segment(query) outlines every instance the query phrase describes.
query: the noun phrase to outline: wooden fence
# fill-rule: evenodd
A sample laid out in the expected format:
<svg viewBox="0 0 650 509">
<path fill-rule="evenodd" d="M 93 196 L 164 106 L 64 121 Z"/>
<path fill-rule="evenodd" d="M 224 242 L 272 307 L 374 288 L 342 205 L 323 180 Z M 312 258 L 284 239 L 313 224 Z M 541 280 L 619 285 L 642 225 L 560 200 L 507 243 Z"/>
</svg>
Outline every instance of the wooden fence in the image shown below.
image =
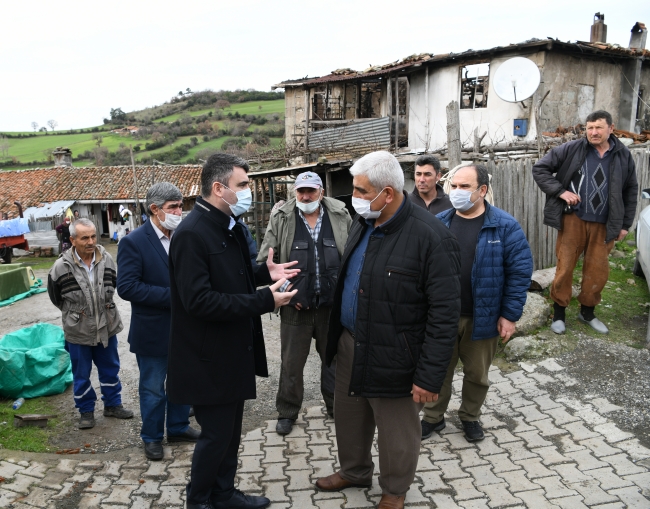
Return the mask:
<svg viewBox="0 0 650 509">
<path fill-rule="evenodd" d="M 546 199 L 545 194 L 539 189 L 532 176 L 532 167 L 537 159 L 531 158 L 524 158 L 515 160 L 494 162 L 488 162 L 488 170 L 492 177 L 491 182 L 495 205 L 511 214 L 520 224 L 529 242 L 534 260 L 534 267 L 536 270 L 556 265 L 555 246 L 558 231 L 543 224 L 543 211 Z M 642 189 L 650 188 L 650 148 L 631 149 L 636 165 L 639 187 L 639 196 L 634 226 L 641 210 L 646 206 L 650 204 L 650 200 L 642 200 L 641 195 Z"/>
</svg>

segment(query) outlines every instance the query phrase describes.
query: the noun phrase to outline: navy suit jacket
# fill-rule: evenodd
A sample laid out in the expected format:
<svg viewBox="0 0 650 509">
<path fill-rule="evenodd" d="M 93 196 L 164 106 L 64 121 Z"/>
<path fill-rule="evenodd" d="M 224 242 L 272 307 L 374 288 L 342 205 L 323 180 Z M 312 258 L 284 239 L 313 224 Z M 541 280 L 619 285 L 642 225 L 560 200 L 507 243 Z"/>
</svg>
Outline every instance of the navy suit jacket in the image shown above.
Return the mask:
<svg viewBox="0 0 650 509">
<path fill-rule="evenodd" d="M 131 352 L 145 356 L 161 357 L 168 354 L 171 314 L 171 301 L 168 256 L 151 224 L 149 219 L 143 225 L 121 239 L 119 244 L 117 259 L 118 263 L 117 290 L 121 298 L 131 302 L 132 313 L 128 340 Z"/>
</svg>

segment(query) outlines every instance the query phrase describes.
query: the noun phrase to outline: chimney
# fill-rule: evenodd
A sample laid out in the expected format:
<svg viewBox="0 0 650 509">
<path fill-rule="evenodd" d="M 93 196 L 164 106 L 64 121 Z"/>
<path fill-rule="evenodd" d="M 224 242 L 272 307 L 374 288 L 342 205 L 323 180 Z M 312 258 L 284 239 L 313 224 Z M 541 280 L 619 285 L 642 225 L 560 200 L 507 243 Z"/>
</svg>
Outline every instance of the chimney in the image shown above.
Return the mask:
<svg viewBox="0 0 650 509">
<path fill-rule="evenodd" d="M 604 15 L 599 12 L 594 15 L 594 22 L 591 27 L 591 32 L 590 43 L 606 43 L 607 35 L 607 26 L 604 22 Z"/>
<path fill-rule="evenodd" d="M 70 149 L 65 147 L 57 147 L 53 152 L 54 162 L 54 166 L 65 166 L 72 167 L 72 154 Z"/>
<path fill-rule="evenodd" d="M 646 25 L 638 21 L 633 27 L 631 31 L 631 37 L 629 45 L 629 49 L 645 49 L 647 37 L 647 30 Z"/>
</svg>

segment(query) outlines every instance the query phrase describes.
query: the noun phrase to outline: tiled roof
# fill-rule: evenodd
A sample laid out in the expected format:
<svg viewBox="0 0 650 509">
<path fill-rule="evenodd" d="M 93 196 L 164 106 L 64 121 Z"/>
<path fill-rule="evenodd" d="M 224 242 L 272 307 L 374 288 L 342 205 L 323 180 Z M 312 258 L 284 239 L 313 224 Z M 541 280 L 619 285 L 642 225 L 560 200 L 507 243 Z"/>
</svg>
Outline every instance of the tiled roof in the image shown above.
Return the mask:
<svg viewBox="0 0 650 509">
<path fill-rule="evenodd" d="M 18 211 L 13 201 L 19 201 L 24 208 L 60 200 L 125 200 L 134 198 L 133 170 L 131 166 L 119 166 L 115 167 L 57 167 L 38 169 L 11 171 L 0 171 L 0 212 L 8 212 L 10 217 L 15 217 Z M 198 165 L 184 165 L 180 166 L 136 166 L 139 199 L 143 199 L 153 179 L 157 182 L 168 181 L 177 186 L 186 198 L 196 197 L 200 190 L 200 176 L 202 167 Z"/>
</svg>

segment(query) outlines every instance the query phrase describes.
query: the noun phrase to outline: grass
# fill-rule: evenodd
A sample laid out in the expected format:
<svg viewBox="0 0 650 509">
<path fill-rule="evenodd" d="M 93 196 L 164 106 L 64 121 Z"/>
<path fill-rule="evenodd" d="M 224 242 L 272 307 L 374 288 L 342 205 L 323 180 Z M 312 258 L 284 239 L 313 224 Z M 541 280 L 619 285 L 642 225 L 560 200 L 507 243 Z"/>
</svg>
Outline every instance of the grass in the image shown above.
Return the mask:
<svg viewBox="0 0 650 509">
<path fill-rule="evenodd" d="M 231 113 L 239 112 L 240 115 L 251 114 L 257 115 L 278 114 L 284 117 L 285 105 L 284 99 L 271 101 L 253 101 L 242 103 L 233 103 L 230 107 L 223 110 L 224 115 Z M 164 122 L 173 122 L 185 114 L 192 116 L 206 115 L 210 112 L 215 112 L 214 106 L 203 110 L 180 112 L 156 120 L 155 123 Z"/>
<path fill-rule="evenodd" d="M 92 151 L 96 145 L 96 141 L 92 139 L 93 133 L 76 134 L 55 136 L 40 136 L 29 138 L 10 139 L 9 158 L 16 157 L 19 161 L 27 163 L 34 161 L 41 161 L 45 159 L 44 149 L 50 152 L 56 147 L 61 146 L 71 148 L 74 157 L 88 150 Z M 103 136 L 102 147 L 106 147 L 110 151 L 116 151 L 121 143 L 131 143 L 135 144 L 133 139 L 116 134 L 106 133 L 99 133 Z M 84 165 L 84 162 L 75 163 L 75 165 L 79 164 Z"/>
<path fill-rule="evenodd" d="M 35 137 L 9 139 L 10 146 L 7 158 L 15 157 L 21 163 L 30 164 L 34 161 L 39 161 L 38 166 L 51 166 L 43 162 L 46 158 L 45 152 L 50 152 L 60 145 L 70 148 L 75 157 L 88 150 L 92 151 L 96 146 L 96 142 L 92 137 L 94 133 L 87 132 L 78 134 L 64 134 L 55 136 L 51 134 L 39 133 Z M 259 115 L 277 114 L 284 117 L 284 99 L 271 101 L 254 101 L 234 104 L 224 110 L 224 114 L 238 112 L 242 115 L 250 114 Z M 134 145 L 139 144 L 143 147 L 149 140 L 137 140 L 130 137 L 106 132 L 101 132 L 103 139 L 101 146 L 112 152 L 118 150 L 121 143 Z M 149 155 L 155 158 L 156 154 L 167 151 L 184 143 L 189 143 L 191 137 L 195 136 L 201 140 L 202 135 L 193 135 L 180 137 L 172 144 L 150 151 L 142 150 L 134 154 L 136 161 L 144 155 Z M 201 142 L 190 150 L 190 155 L 177 162 L 184 162 L 193 157 L 203 148 L 213 148 L 220 149 L 224 142 L 232 137 L 226 136 L 206 142 Z M 248 129 L 249 133 L 258 130 L 262 133 L 278 126 L 252 125 Z M 172 122 L 179 118 L 184 113 L 177 113 L 158 120 L 156 122 Z M 229 119 L 218 120 L 209 117 L 215 129 L 221 129 Z M 215 110 L 212 107 L 196 111 L 186 112 L 191 116 L 203 115 Z M 94 166 L 93 161 L 73 161 L 75 167 Z M 271 138 L 271 146 L 277 147 L 281 144 L 282 138 Z M 8 170 L 25 169 L 25 166 L 9 166 L 1 169 Z"/>
<path fill-rule="evenodd" d="M 13 426 L 14 416 L 15 413 L 24 414 L 54 414 L 54 410 L 47 397 L 41 397 L 26 400 L 19 410 L 13 410 L 12 406 L 13 400 L 4 399 L 0 399 L 0 448 L 12 450 L 34 452 L 50 452 L 55 449 L 49 446 L 49 438 L 58 423 L 58 419 L 50 419 L 46 428 L 28 427 L 17 428 Z"/>
<path fill-rule="evenodd" d="M 49 270 L 58 258 L 58 257 L 23 257 L 19 258 L 15 258 L 12 263 L 20 263 L 24 266 L 30 266 L 33 270 L 44 269 Z"/>
</svg>

